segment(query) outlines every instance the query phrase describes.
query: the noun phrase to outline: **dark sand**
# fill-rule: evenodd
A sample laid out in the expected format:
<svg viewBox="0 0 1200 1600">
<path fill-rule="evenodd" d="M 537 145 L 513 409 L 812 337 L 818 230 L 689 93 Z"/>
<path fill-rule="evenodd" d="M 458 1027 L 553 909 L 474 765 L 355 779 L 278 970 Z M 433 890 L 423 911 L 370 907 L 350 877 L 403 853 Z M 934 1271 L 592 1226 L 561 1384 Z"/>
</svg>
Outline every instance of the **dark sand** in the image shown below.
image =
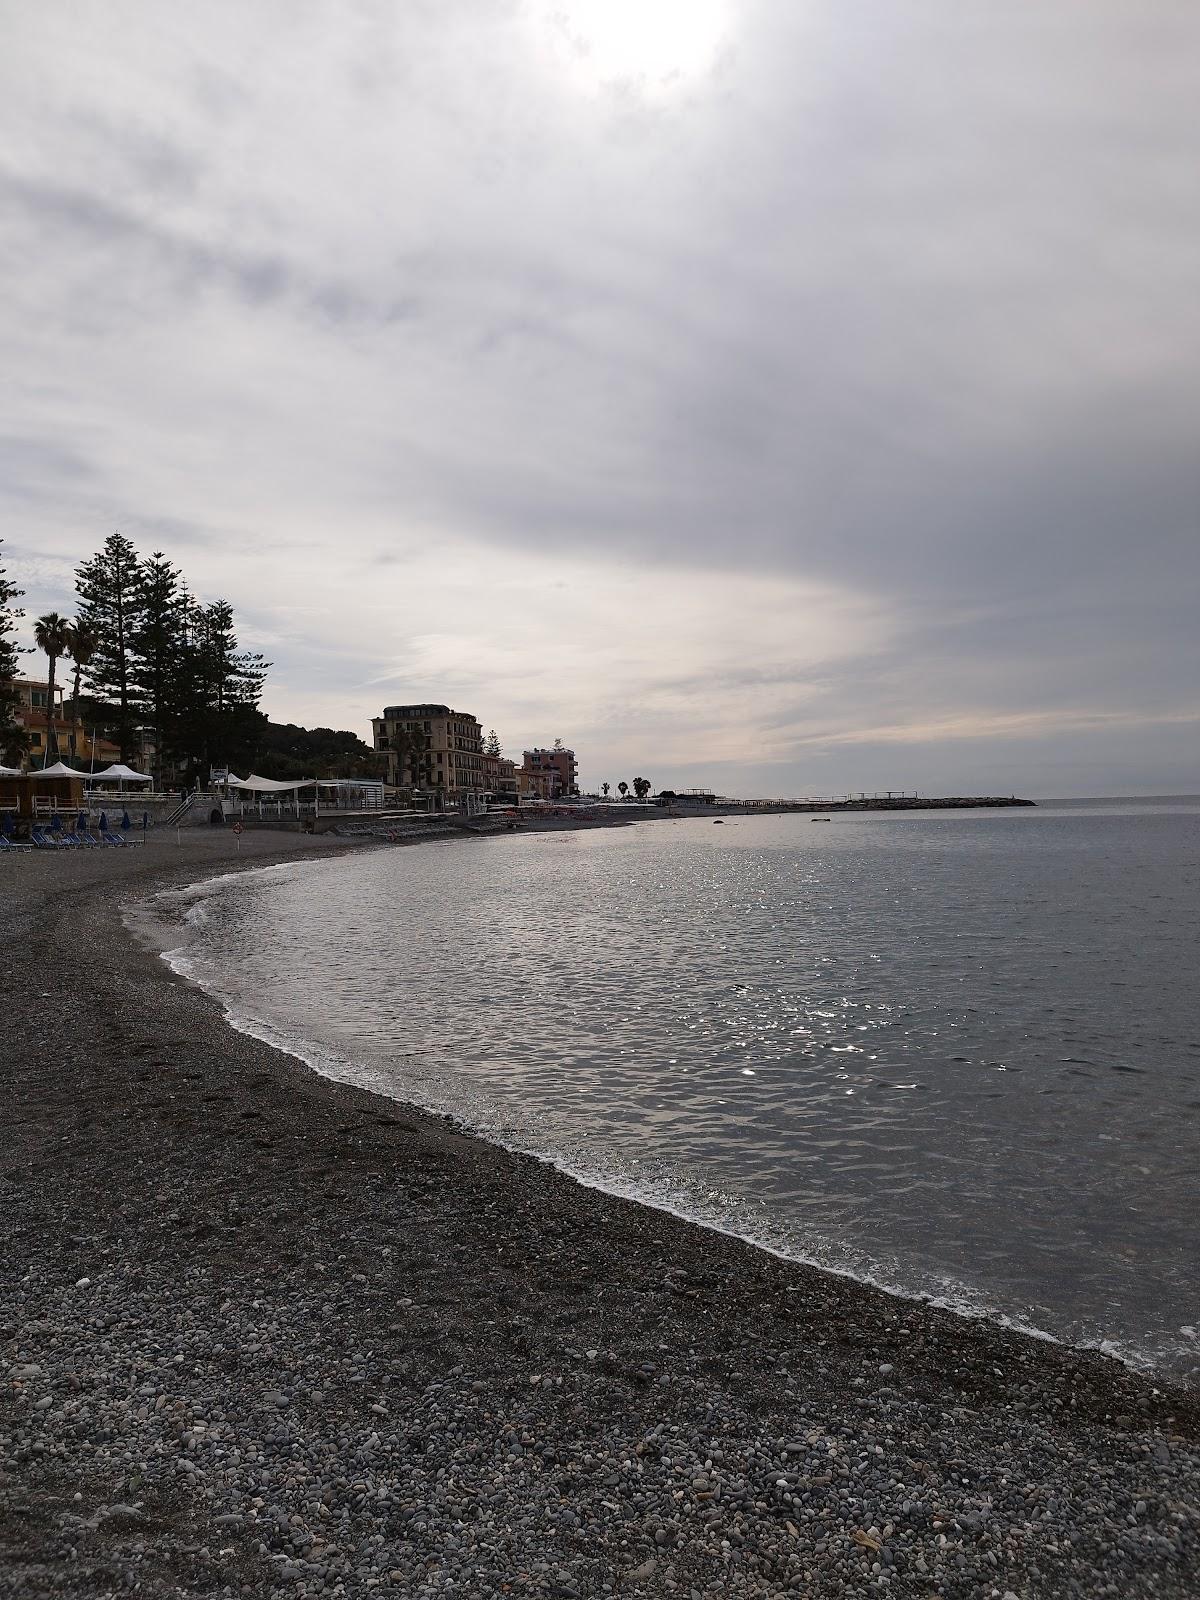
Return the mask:
<svg viewBox="0 0 1200 1600">
<path fill-rule="evenodd" d="M 889 1297 L 593 1190 L 395 1103 L 321 1079 L 298 1062 L 227 1027 L 217 1006 L 134 940 L 118 916 L 119 903 L 232 866 L 363 847 L 255 831 L 242 841 L 198 831 L 138 849 L 0 860 L 0 1235 L 0 1595 L 626 1595 L 1196 1596 L 1200 1591 L 1196 1397 L 1133 1375 L 1117 1364 Z"/>
</svg>

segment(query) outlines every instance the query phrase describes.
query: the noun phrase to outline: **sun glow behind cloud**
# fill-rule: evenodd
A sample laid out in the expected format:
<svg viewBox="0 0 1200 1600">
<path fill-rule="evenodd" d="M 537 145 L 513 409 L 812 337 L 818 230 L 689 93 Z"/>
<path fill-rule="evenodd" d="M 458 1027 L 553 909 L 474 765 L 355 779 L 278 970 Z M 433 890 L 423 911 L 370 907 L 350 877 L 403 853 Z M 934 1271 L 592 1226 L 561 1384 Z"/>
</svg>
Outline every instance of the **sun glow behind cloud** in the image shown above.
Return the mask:
<svg viewBox="0 0 1200 1600">
<path fill-rule="evenodd" d="M 612 88 L 634 91 L 650 100 L 658 100 L 691 86 L 711 69 L 727 36 L 731 20 L 726 0 L 570 0 L 566 3 L 536 5 L 531 16 L 539 44 L 559 71 L 580 90 L 595 92 Z"/>
</svg>

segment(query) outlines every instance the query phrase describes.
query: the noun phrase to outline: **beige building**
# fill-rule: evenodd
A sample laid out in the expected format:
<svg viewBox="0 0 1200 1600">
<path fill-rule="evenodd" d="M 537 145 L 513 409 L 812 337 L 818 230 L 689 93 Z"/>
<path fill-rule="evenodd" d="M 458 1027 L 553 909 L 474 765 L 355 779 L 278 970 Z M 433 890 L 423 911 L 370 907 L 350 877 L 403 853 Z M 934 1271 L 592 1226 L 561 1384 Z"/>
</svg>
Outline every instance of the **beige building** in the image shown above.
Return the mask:
<svg viewBox="0 0 1200 1600">
<path fill-rule="evenodd" d="M 516 768 L 515 775 L 520 798 L 527 800 L 548 800 L 556 797 L 551 775 L 524 767 Z"/>
<path fill-rule="evenodd" d="M 388 755 L 388 782 L 395 788 L 417 790 L 438 809 L 473 808 L 488 786 L 484 770 L 481 725 L 475 717 L 440 704 L 411 704 L 386 707 L 382 716 L 372 719 L 375 749 Z"/>
<path fill-rule="evenodd" d="M 516 765 L 513 761 L 502 756 L 485 753 L 482 758 L 485 786 L 496 804 L 517 803 L 519 795 Z"/>
</svg>

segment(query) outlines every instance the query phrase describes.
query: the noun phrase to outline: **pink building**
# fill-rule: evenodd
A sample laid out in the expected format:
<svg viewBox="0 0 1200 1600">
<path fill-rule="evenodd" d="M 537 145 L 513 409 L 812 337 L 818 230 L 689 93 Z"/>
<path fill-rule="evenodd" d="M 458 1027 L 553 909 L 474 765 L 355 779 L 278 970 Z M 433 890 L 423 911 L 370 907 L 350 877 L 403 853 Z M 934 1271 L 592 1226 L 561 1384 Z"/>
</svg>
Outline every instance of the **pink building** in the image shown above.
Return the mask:
<svg viewBox="0 0 1200 1600">
<path fill-rule="evenodd" d="M 523 793 L 536 794 L 547 799 L 578 795 L 577 765 L 574 751 L 563 747 L 559 741 L 552 749 L 537 748 L 523 752 L 523 766 L 518 771 L 518 782 L 524 774 Z"/>
</svg>

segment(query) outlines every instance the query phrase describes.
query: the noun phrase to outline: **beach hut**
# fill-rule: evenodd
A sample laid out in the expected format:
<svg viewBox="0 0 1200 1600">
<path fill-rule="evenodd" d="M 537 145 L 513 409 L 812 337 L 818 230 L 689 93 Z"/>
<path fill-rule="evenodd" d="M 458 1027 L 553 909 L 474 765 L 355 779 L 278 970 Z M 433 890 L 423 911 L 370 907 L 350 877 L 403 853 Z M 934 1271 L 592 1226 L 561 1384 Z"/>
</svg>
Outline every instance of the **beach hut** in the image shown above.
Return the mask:
<svg viewBox="0 0 1200 1600">
<path fill-rule="evenodd" d="M 22 780 L 27 787 L 28 804 L 24 811 L 25 815 L 49 814 L 53 809 L 74 810 L 83 805 L 83 785 L 88 775 L 60 761 L 50 766 L 29 772 Z"/>
<path fill-rule="evenodd" d="M 0 812 L 16 817 L 28 814 L 28 785 L 26 776 L 21 769 L 0 765 Z"/>
</svg>

